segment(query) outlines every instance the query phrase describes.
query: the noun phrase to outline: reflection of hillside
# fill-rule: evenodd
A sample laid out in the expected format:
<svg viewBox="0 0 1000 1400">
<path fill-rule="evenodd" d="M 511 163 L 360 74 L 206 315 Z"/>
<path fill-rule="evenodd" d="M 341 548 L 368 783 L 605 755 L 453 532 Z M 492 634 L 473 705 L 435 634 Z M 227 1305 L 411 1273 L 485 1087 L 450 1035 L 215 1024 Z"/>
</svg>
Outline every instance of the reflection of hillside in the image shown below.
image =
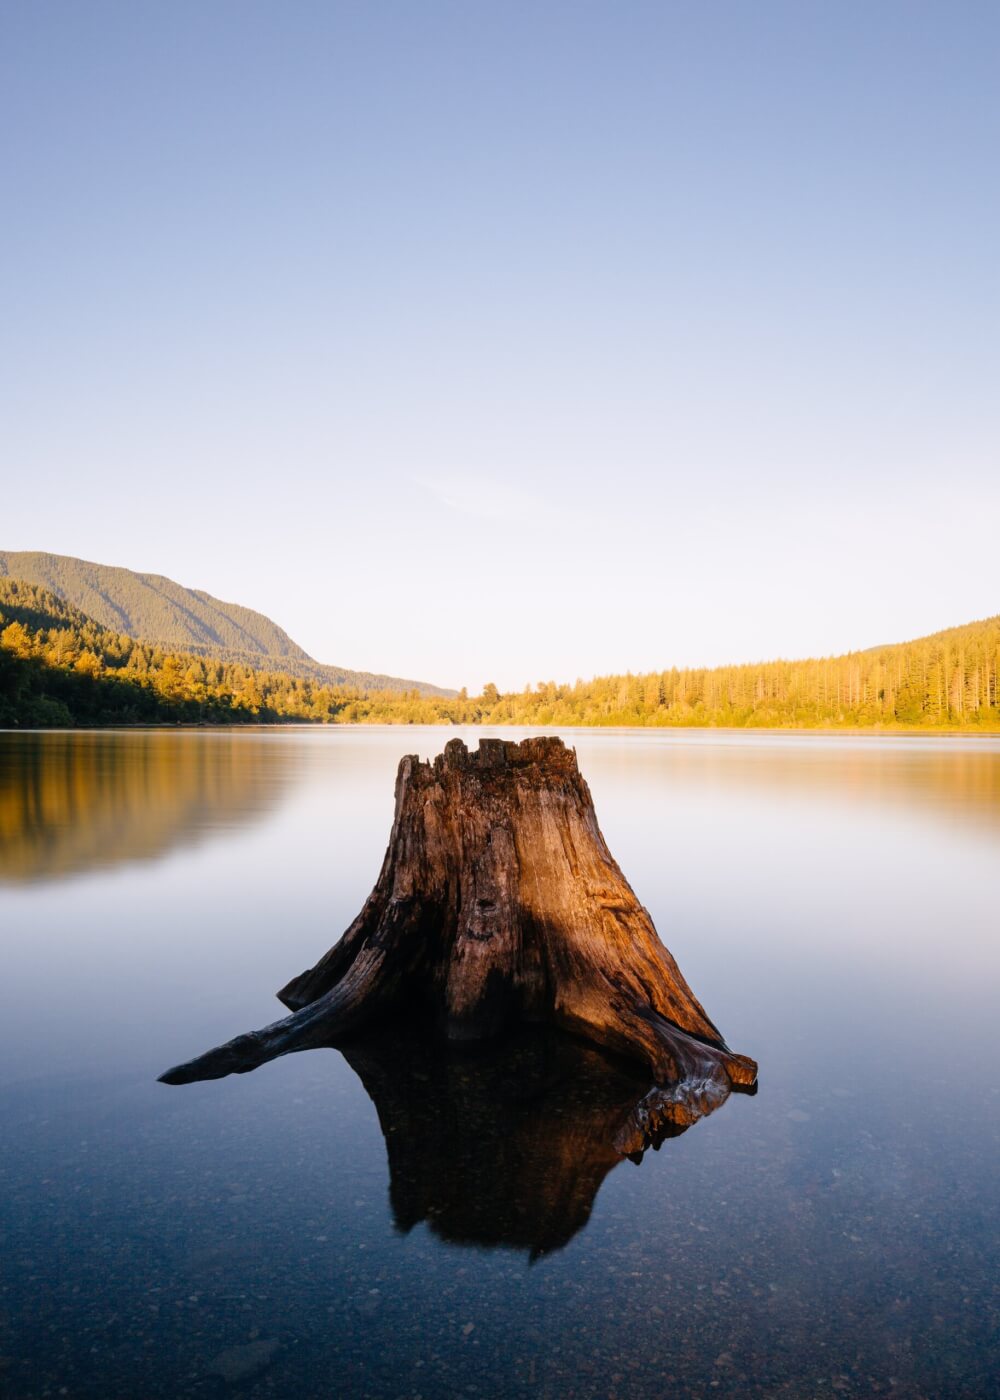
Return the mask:
<svg viewBox="0 0 1000 1400">
<path fill-rule="evenodd" d="M 222 827 L 254 820 L 278 798 L 289 772 L 283 745 L 253 736 L 225 733 L 136 732 L 0 733 L 0 881 L 15 882 L 57 878 L 90 869 L 156 857 L 178 845 L 197 843 Z"/>
<path fill-rule="evenodd" d="M 607 770 L 627 771 L 631 793 L 662 796 L 672 793 L 683 803 L 679 789 L 687 786 L 703 795 L 714 786 L 728 791 L 736 788 L 773 797 L 901 807 L 914 816 L 974 824 L 986 829 L 1000 826 L 1000 741 L 981 739 L 934 740 L 911 738 L 884 741 L 877 738 L 775 736 L 761 739 L 741 736 L 701 737 L 691 741 L 652 742 L 636 737 L 642 746 L 642 763 L 628 762 L 628 754 L 610 759 L 580 743 L 581 763 L 595 782 Z M 565 731 L 568 744 L 573 742 L 572 731 Z"/>
</svg>

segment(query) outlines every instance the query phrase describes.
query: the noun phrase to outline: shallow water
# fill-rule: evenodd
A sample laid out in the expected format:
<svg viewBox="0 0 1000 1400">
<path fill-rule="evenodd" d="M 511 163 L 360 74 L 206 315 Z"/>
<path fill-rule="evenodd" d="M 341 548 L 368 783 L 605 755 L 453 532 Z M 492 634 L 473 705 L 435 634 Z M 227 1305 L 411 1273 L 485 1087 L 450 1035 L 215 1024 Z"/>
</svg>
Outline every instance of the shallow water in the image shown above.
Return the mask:
<svg viewBox="0 0 1000 1400">
<path fill-rule="evenodd" d="M 374 1050 L 352 1068 L 338 1050 L 310 1051 L 222 1081 L 171 1089 L 154 1082 L 162 1069 L 282 1013 L 272 992 L 325 951 L 356 913 L 376 878 L 391 823 L 393 773 L 402 752 L 437 753 L 454 731 L 393 729 L 0 736 L 0 1386 L 7 1396 L 658 1396 L 991 1396 L 1000 1361 L 997 1022 L 1000 906 L 1000 745 L 989 741 L 694 733 L 571 733 L 609 845 L 703 1004 L 734 1047 L 761 1062 L 760 1094 L 737 1098 L 636 1164 L 609 1154 L 596 1126 L 609 1092 L 602 1068 L 566 1066 L 564 1049 L 517 1050 L 512 1063 L 423 1064 L 415 1050 L 397 1082 Z"/>
</svg>

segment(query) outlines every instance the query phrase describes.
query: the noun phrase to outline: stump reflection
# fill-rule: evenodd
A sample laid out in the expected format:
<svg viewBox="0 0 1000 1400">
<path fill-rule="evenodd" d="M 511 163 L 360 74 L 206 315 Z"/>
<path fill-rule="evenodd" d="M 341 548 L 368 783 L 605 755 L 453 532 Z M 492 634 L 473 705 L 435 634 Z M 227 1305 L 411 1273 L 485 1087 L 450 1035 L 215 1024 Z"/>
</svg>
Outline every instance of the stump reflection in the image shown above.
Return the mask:
<svg viewBox="0 0 1000 1400">
<path fill-rule="evenodd" d="M 456 1050 L 409 1030 L 387 1030 L 340 1048 L 375 1104 L 387 1148 L 391 1204 L 397 1227 L 406 1232 L 423 1220 L 441 1239 L 460 1244 L 521 1249 L 535 1257 L 563 1247 L 588 1221 L 596 1194 L 608 1173 L 626 1157 L 639 1163 L 646 1149 L 678 1135 L 725 1100 L 711 1085 L 701 1099 L 693 1099 L 689 1087 L 680 1099 L 600 1049 L 551 1029 L 522 1028 L 513 1038 L 474 1052 Z"/>
</svg>

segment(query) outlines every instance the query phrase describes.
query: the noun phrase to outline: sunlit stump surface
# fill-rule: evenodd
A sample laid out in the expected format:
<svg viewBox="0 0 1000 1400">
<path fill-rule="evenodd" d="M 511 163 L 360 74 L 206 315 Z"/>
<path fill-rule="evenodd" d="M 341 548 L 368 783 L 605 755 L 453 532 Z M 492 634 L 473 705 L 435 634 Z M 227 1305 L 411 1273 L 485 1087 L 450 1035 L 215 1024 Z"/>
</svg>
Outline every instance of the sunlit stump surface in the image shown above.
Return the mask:
<svg viewBox="0 0 1000 1400">
<path fill-rule="evenodd" d="M 343 1042 L 373 1025 L 419 1013 L 449 1041 L 482 1041 L 525 1022 L 556 1026 L 635 1061 L 697 1116 L 723 1100 L 733 1087 L 748 1087 L 756 1081 L 755 1061 L 731 1051 L 695 997 L 605 844 L 576 755 L 557 738 L 539 737 L 516 743 L 484 738 L 474 753 L 456 738 L 433 763 L 405 756 L 398 767 L 394 824 L 379 879 L 359 915 L 337 944 L 311 969 L 292 980 L 278 995 L 294 1014 L 253 1033 L 245 1034 L 162 1076 L 170 1084 L 249 1071 L 267 1060 L 314 1045 Z"/>
<path fill-rule="evenodd" d="M 635 1064 L 558 1031 L 539 1027 L 519 1027 L 501 1042 L 493 1042 L 469 1054 L 408 1028 L 377 1032 L 342 1048 L 375 1105 L 386 1145 L 390 1174 L 390 1202 L 397 1227 L 405 1232 L 424 1221 L 437 1236 L 452 1243 L 523 1250 L 535 1257 L 563 1247 L 588 1221 L 597 1192 L 608 1173 L 626 1157 L 640 1163 L 645 1152 L 682 1133 L 715 1102 L 699 1107 L 675 1098 L 669 1089 L 651 1083 Z"/>
</svg>

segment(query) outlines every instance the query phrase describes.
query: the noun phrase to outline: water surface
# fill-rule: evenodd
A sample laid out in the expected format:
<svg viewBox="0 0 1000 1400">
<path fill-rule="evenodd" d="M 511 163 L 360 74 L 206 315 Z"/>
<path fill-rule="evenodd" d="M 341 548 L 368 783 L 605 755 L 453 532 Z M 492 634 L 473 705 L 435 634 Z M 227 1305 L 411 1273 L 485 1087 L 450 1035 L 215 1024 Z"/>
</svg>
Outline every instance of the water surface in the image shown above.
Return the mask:
<svg viewBox="0 0 1000 1400">
<path fill-rule="evenodd" d="M 437 753 L 454 730 L 394 729 L 0 735 L 0 1386 L 12 1396 L 647 1396 L 990 1396 L 1000 1360 L 997 1032 L 1000 746 L 989 741 L 570 731 L 608 843 L 701 1001 L 733 1046 L 761 1062 L 761 1086 L 633 1163 L 608 1150 L 602 1124 L 628 1088 L 614 1068 L 547 1045 L 516 1046 L 509 1057 L 446 1065 L 410 1051 L 398 1077 L 383 1049 L 307 1051 L 224 1081 L 170 1089 L 154 1082 L 162 1069 L 282 1013 L 272 992 L 325 951 L 355 915 L 377 876 L 391 821 L 393 773 L 402 752 Z"/>
</svg>

